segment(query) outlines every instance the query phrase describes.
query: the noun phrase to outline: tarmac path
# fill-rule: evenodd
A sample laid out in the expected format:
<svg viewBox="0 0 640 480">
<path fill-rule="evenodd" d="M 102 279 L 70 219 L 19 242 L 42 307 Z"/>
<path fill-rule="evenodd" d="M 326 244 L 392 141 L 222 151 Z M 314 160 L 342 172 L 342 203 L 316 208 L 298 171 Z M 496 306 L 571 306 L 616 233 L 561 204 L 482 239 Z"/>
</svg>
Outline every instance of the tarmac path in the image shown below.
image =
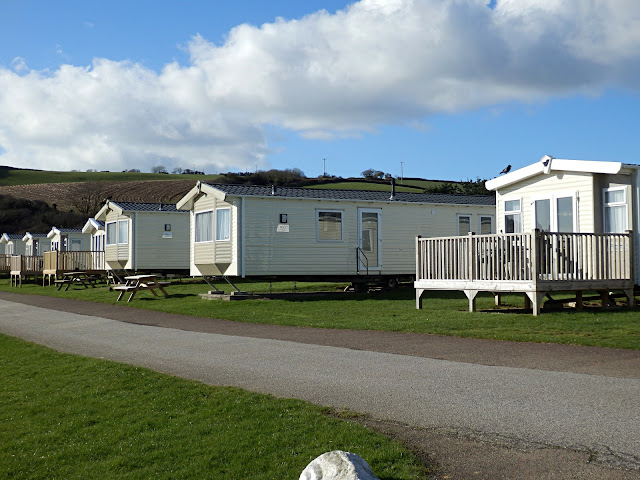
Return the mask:
<svg viewBox="0 0 640 480">
<path fill-rule="evenodd" d="M 495 445 L 505 446 L 517 456 L 525 449 L 553 464 L 553 459 L 544 457 L 550 452 L 579 452 L 580 475 L 572 478 L 640 478 L 640 357 L 639 352 L 554 346 L 525 346 L 509 342 L 461 341 L 468 349 L 456 348 L 460 340 L 425 335 L 340 331 L 317 332 L 313 329 L 261 326 L 163 314 L 117 306 L 1 293 L 0 298 L 0 332 L 67 352 L 129 363 L 215 385 L 231 385 L 251 390 L 360 412 L 391 425 L 404 425 L 430 435 L 461 436 L 482 444 L 484 453 Z M 441 461 L 456 474 L 448 478 L 568 478 L 537 473 L 525 477 L 525 468 L 517 472 L 501 469 L 499 465 L 470 473 Z M 431 358 L 442 355 L 448 342 L 452 358 Z M 301 338 L 317 336 L 320 341 L 313 343 Z M 608 470 L 600 464 L 631 470 Z M 534 368 L 520 365 L 523 356 Z M 408 352 L 402 353 L 401 340 L 406 341 Z M 496 458 L 506 455 L 506 451 L 494 451 Z M 599 464 L 589 469 L 585 463 L 595 461 Z M 447 455 L 435 448 L 431 455 Z M 467 444 L 469 453 L 478 445 Z M 279 338 L 268 338 L 267 330 Z M 368 348 L 377 343 L 385 348 Z M 563 357 L 561 351 L 575 354 Z M 543 360 L 536 354 L 547 353 Z"/>
</svg>

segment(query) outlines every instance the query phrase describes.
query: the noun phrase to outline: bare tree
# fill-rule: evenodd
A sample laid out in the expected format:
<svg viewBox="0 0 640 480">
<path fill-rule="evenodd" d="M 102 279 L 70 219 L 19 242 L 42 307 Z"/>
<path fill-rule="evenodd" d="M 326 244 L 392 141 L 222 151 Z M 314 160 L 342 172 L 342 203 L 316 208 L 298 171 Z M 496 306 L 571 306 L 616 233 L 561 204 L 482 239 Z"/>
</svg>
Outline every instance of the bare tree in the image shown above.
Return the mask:
<svg viewBox="0 0 640 480">
<path fill-rule="evenodd" d="M 151 172 L 154 173 L 168 173 L 166 167 L 162 166 L 163 165 L 153 166 Z"/>
<path fill-rule="evenodd" d="M 103 185 L 99 182 L 83 182 L 75 184 L 75 187 L 71 193 L 71 205 L 80 213 L 91 217 L 97 213 L 102 206 L 104 200 L 108 195 Z"/>
</svg>

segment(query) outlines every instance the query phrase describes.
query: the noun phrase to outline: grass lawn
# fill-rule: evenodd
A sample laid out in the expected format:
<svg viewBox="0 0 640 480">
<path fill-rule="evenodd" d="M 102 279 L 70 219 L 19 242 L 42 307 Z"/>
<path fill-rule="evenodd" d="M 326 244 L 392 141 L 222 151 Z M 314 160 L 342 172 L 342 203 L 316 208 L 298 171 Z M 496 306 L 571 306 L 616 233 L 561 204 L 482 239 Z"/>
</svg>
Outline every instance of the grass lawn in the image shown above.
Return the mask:
<svg viewBox="0 0 640 480">
<path fill-rule="evenodd" d="M 327 451 L 340 449 L 359 454 L 369 462 L 375 474 L 382 479 L 427 479 L 427 471 L 418 459 L 400 445 L 359 425 L 328 415 L 328 410 L 300 401 L 276 398 L 231 388 L 213 387 L 122 364 L 60 353 L 4 335 L 0 335 L 0 471 L 0 478 L 50 479 L 55 478 L 120 478 L 143 479 L 152 478 L 297 479 L 304 468 L 313 458 Z"/>
<path fill-rule="evenodd" d="M 582 311 L 566 310 L 558 312 L 546 312 L 537 317 L 527 313 L 513 312 L 524 305 L 523 295 L 503 295 L 503 310 L 494 310 L 493 296 L 480 294 L 477 299 L 477 309 L 492 310 L 469 313 L 467 298 L 460 292 L 425 292 L 422 311 L 415 308 L 415 292 L 413 288 L 401 288 L 391 292 L 368 294 L 351 294 L 338 298 L 326 298 L 286 300 L 267 300 L 263 299 L 236 301 L 204 300 L 198 296 L 210 289 L 207 284 L 191 280 L 174 282 L 169 288 L 170 298 L 154 297 L 149 292 L 140 292 L 129 305 L 136 308 L 243 322 L 328 328 L 414 332 L 502 340 L 560 343 L 632 349 L 640 349 L 640 310 L 622 308 L 605 311 L 598 308 L 588 308 Z M 31 294 L 49 295 L 115 304 L 117 293 L 109 291 L 107 287 L 85 289 L 75 286 L 66 292 L 26 282 L 20 289 L 10 287 L 7 279 L 0 281 L 0 290 Z M 238 282 L 240 289 L 254 292 L 293 291 L 293 282 L 262 283 L 252 282 Z M 295 284 L 297 291 L 333 290 L 339 292 L 345 285 L 304 283 Z M 231 291 L 228 286 L 220 284 L 227 291 Z"/>
</svg>

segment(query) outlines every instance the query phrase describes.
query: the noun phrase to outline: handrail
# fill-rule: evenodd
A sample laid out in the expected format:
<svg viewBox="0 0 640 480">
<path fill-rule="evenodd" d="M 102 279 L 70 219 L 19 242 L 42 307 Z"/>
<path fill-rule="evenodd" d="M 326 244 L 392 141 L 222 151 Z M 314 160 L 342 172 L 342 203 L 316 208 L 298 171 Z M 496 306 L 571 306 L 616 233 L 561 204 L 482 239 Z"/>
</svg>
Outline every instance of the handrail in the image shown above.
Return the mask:
<svg viewBox="0 0 640 480">
<path fill-rule="evenodd" d="M 360 264 L 361 258 L 360 257 L 361 255 L 364 259 L 363 265 L 365 266 L 366 275 L 368 276 L 369 275 L 368 262 L 368 258 L 364 252 L 362 251 L 361 247 L 356 247 L 356 266 L 358 274 L 361 270 L 360 268 Z"/>
<path fill-rule="evenodd" d="M 545 232 L 536 231 L 529 233 L 482 235 L 473 235 L 453 237 L 416 238 L 416 280 L 511 281 L 610 280 L 632 280 L 632 256 L 631 231 L 623 234 L 611 233 L 606 234 Z"/>
<path fill-rule="evenodd" d="M 9 272 L 10 270 L 11 260 L 11 255 L 9 254 L 0 254 L 0 272 Z"/>
<path fill-rule="evenodd" d="M 60 271 L 85 270 L 105 270 L 105 251 L 58 251 L 54 250 L 49 252 L 44 252 L 44 268 L 47 272 Z"/>
</svg>

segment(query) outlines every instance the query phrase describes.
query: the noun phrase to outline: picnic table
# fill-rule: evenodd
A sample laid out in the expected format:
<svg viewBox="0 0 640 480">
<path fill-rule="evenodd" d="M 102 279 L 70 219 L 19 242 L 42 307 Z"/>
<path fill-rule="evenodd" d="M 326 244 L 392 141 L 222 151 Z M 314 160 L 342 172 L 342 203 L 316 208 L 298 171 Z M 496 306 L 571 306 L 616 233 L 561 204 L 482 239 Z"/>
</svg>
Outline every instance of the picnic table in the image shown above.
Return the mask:
<svg viewBox="0 0 640 480">
<path fill-rule="evenodd" d="M 82 271 L 74 271 L 70 272 L 62 272 L 62 279 L 56 279 L 54 283 L 58 286 L 57 290 L 60 290 L 64 284 L 65 288 L 66 292 L 72 284 L 80 284 L 86 288 L 90 286 L 94 289 L 97 278 L 96 276 L 90 275 L 86 272 Z"/>
<path fill-rule="evenodd" d="M 164 287 L 170 285 L 170 282 L 159 282 L 156 275 L 134 275 L 125 277 L 124 278 L 126 283 L 123 285 L 117 285 L 113 287 L 113 290 L 120 292 L 117 300 L 119 302 L 125 293 L 130 292 L 127 302 L 130 302 L 138 291 L 145 290 L 149 290 L 154 296 L 159 296 L 155 289 L 159 289 L 165 297 L 169 297 Z"/>
</svg>

